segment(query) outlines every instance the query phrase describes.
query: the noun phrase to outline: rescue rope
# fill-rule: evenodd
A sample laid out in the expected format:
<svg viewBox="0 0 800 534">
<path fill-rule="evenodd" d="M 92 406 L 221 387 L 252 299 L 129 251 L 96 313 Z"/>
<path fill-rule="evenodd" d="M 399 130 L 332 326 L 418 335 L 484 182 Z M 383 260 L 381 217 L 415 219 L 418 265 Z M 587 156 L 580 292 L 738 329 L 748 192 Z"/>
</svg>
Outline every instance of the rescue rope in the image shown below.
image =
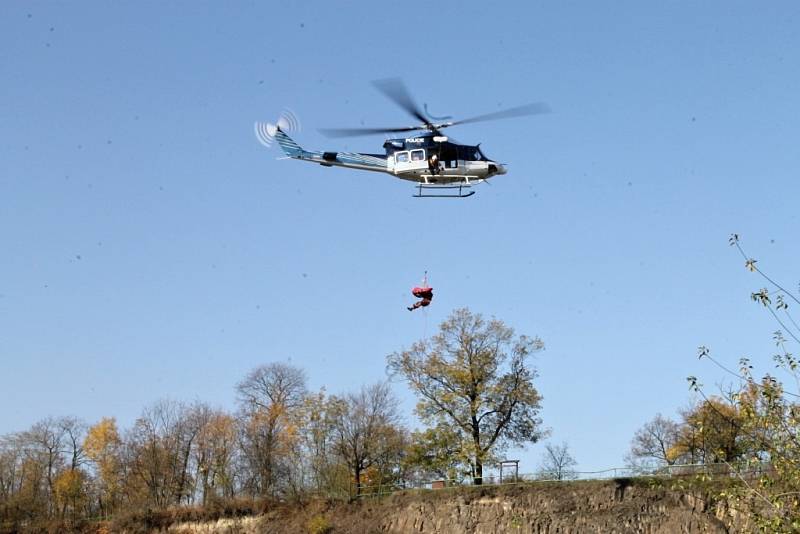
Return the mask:
<svg viewBox="0 0 800 534">
<path fill-rule="evenodd" d="M 428 336 L 427 334 L 428 330 L 428 318 L 427 307 L 423 307 L 424 322 L 423 335 L 423 339 L 426 340 Z M 425 270 L 423 278 L 422 283 L 423 288 L 428 288 L 428 279 L 427 270 Z"/>
</svg>

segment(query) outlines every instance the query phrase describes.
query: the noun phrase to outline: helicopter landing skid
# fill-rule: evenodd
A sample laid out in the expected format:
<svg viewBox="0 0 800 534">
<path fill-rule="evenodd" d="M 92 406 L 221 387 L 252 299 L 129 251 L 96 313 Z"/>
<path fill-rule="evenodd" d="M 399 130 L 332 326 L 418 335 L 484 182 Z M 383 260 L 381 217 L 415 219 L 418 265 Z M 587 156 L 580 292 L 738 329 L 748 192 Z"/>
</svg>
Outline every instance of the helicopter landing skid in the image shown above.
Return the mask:
<svg viewBox="0 0 800 534">
<path fill-rule="evenodd" d="M 464 189 L 469 189 L 473 185 L 485 181 L 475 176 L 466 175 L 428 174 L 424 174 L 420 176 L 424 181 L 417 183 L 417 194 L 412 195 L 417 198 L 465 198 L 474 195 L 476 191 L 470 191 L 464 192 Z M 444 183 L 435 183 L 442 179 L 449 180 L 458 179 L 458 182 L 452 181 L 448 181 Z M 435 194 L 434 191 L 452 191 L 452 193 Z"/>
<path fill-rule="evenodd" d="M 419 183 L 417 187 L 417 193 L 412 196 L 416 198 L 465 198 L 474 195 L 476 191 L 464 191 L 464 189 L 469 189 L 471 185 L 462 183 L 457 185 L 436 185 Z M 448 192 L 442 193 L 433 193 L 433 191 L 452 191 L 452 193 Z"/>
</svg>

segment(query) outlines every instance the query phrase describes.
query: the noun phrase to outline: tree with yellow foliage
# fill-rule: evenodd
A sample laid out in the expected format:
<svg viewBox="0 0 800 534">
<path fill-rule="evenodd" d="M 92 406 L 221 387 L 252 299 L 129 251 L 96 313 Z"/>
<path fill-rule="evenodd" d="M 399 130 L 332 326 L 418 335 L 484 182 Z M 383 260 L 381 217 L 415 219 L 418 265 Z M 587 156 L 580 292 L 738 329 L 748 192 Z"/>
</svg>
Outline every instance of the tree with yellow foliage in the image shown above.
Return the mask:
<svg viewBox="0 0 800 534">
<path fill-rule="evenodd" d="M 236 451 L 237 428 L 235 418 L 230 415 L 219 410 L 213 410 L 205 406 L 200 406 L 197 410 L 197 415 L 201 421 L 200 432 L 196 440 L 193 451 L 194 461 L 197 471 L 196 477 L 201 493 L 201 501 L 204 506 L 213 498 L 231 498 L 234 494 L 234 468 L 233 464 Z"/>
<path fill-rule="evenodd" d="M 115 418 L 103 418 L 97 423 L 89 428 L 83 443 L 83 448 L 86 455 L 96 468 L 98 484 L 98 505 L 103 516 L 107 516 L 114 512 L 117 506 L 121 491 L 122 475 L 122 464 L 121 453 L 122 441 L 120 437 Z"/>
<path fill-rule="evenodd" d="M 734 463 L 741 459 L 747 452 L 750 444 L 743 430 L 743 422 L 736 405 L 716 396 L 710 396 L 683 412 L 683 423 L 679 429 L 678 436 L 668 455 L 673 458 L 679 458 L 686 462 L 710 464 L 721 463 Z"/>
<path fill-rule="evenodd" d="M 54 480 L 54 495 L 56 503 L 60 511 L 60 517 L 64 519 L 68 518 L 74 520 L 85 515 L 85 509 L 88 504 L 87 479 L 86 475 L 82 469 L 77 468 L 75 469 L 67 469 L 59 473 Z"/>
</svg>

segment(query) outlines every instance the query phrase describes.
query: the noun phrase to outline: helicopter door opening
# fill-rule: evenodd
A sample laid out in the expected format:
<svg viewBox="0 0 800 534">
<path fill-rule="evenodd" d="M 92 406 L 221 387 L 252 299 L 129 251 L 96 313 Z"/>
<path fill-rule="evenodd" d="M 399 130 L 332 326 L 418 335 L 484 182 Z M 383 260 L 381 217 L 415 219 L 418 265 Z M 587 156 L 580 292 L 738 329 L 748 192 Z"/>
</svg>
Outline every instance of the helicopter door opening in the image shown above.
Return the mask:
<svg viewBox="0 0 800 534">
<path fill-rule="evenodd" d="M 458 166 L 458 154 L 455 146 L 446 144 L 442 146 L 440 153 L 440 160 L 445 169 L 456 169 Z"/>
</svg>

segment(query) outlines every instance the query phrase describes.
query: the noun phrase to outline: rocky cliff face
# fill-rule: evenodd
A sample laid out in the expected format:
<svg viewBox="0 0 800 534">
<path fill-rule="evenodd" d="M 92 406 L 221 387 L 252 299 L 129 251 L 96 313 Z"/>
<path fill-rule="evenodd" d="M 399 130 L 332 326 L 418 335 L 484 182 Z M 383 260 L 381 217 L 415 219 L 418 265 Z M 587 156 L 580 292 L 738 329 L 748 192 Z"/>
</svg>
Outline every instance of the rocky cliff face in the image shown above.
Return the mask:
<svg viewBox="0 0 800 534">
<path fill-rule="evenodd" d="M 182 524 L 171 527 L 168 532 L 176 534 L 359 534 L 532 534 L 637 533 L 656 534 L 737 532 L 724 520 L 723 513 L 710 506 L 701 495 L 649 487 L 643 484 L 632 485 L 625 481 L 549 483 L 518 486 L 449 489 L 418 492 L 406 492 L 378 500 L 365 500 L 352 503 L 317 502 L 297 507 L 283 507 L 258 518 L 221 521 L 216 524 Z"/>
<path fill-rule="evenodd" d="M 489 534 L 512 533 L 524 534 L 617 533 L 655 533 L 727 532 L 726 526 L 712 514 L 708 513 L 704 501 L 697 498 L 623 484 L 605 483 L 576 485 L 551 485 L 534 488 L 511 488 L 504 491 L 478 491 L 474 494 L 457 495 L 450 499 L 413 502 L 403 507 L 395 517 L 389 518 L 383 531 L 393 533 L 428 532 L 440 534 L 456 534 L 460 533 Z"/>
</svg>

